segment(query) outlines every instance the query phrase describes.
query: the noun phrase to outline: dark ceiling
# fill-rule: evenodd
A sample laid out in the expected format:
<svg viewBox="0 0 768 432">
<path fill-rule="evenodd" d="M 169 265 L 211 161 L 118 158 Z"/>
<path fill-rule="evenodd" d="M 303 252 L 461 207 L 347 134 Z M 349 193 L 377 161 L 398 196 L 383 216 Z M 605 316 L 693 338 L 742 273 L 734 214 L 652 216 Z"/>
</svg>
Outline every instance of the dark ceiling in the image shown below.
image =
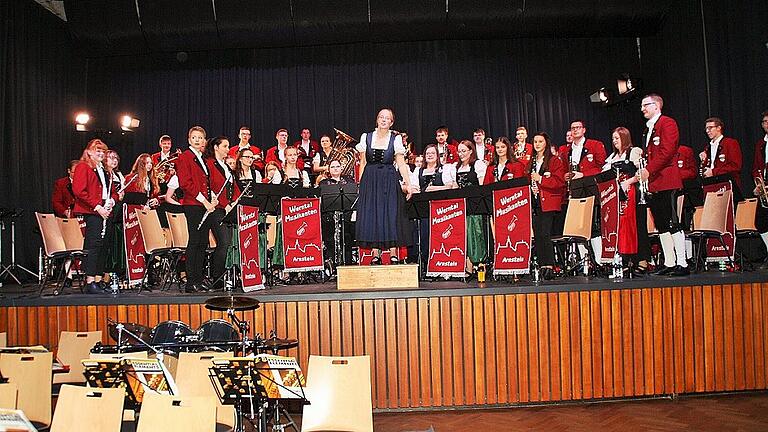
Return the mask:
<svg viewBox="0 0 768 432">
<path fill-rule="evenodd" d="M 620 37 L 653 35 L 658 31 L 667 11 L 667 3 L 660 0 L 485 0 L 466 1 L 432 0 L 163 0 L 64 0 L 69 29 L 79 48 L 90 57 L 172 52 L 248 48 L 288 47 L 363 42 L 383 42 L 450 39 L 496 39 L 546 37 Z"/>
</svg>

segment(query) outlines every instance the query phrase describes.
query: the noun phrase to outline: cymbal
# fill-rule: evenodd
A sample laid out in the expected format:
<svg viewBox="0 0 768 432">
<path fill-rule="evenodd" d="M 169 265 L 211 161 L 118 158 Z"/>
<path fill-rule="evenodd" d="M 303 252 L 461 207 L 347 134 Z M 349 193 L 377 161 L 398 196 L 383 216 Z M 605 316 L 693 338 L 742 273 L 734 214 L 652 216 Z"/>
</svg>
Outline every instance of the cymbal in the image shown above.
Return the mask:
<svg viewBox="0 0 768 432">
<path fill-rule="evenodd" d="M 259 348 L 271 350 L 276 350 L 292 348 L 298 346 L 298 341 L 295 339 L 283 339 L 275 337 L 271 337 L 260 342 Z"/>
<path fill-rule="evenodd" d="M 250 297 L 236 296 L 222 296 L 220 297 L 215 297 L 207 299 L 205 303 L 205 308 L 210 310 L 223 311 L 234 310 L 238 311 L 253 310 L 257 309 L 260 305 L 259 301 Z"/>
<path fill-rule="evenodd" d="M 150 340 L 151 328 L 139 324 L 131 323 L 123 323 L 123 328 L 128 331 L 134 334 L 144 342 L 148 343 Z M 111 338 L 117 342 L 119 338 L 119 331 L 117 328 L 118 323 L 114 322 L 108 323 L 108 332 Z M 141 344 L 137 339 L 126 332 L 123 332 L 122 337 L 122 342 L 129 344 Z"/>
</svg>

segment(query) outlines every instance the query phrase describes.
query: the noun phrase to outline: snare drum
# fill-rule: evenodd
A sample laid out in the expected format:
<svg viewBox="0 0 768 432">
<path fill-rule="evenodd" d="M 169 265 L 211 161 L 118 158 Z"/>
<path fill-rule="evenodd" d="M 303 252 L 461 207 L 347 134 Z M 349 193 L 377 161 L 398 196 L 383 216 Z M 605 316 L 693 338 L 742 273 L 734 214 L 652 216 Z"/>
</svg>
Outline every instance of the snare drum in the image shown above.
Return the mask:
<svg viewBox="0 0 768 432">
<path fill-rule="evenodd" d="M 227 321 L 222 319 L 213 319 L 203 323 L 197 331 L 198 338 L 200 342 L 223 342 L 240 341 L 240 335 L 234 326 Z"/>
<path fill-rule="evenodd" d="M 151 345 L 176 344 L 188 342 L 190 338 L 194 333 L 188 325 L 179 321 L 163 321 L 153 328 L 151 335 Z"/>
</svg>

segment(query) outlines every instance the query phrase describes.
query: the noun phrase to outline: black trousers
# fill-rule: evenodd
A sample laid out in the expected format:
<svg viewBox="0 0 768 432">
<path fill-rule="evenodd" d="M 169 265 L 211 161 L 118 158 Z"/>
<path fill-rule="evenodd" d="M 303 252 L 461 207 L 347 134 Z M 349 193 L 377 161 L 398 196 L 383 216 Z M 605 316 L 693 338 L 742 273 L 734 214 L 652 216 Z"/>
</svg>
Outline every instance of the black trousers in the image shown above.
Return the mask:
<svg viewBox="0 0 768 432">
<path fill-rule="evenodd" d="M 226 260 L 228 249 L 232 246 L 233 236 L 233 230 L 231 225 L 227 223 L 223 223 L 224 213 L 224 209 L 216 209 L 209 217 L 211 220 L 211 229 L 216 240 L 216 247 L 212 255 L 211 268 L 211 275 L 214 280 L 218 279 L 225 271 Z"/>
<path fill-rule="evenodd" d="M 676 190 L 667 190 L 663 191 L 655 192 L 646 200 L 650 209 L 654 219 L 655 225 L 659 233 L 674 233 L 681 230 L 681 226 L 679 222 L 676 209 L 677 207 L 677 196 L 678 194 Z"/>
<path fill-rule="evenodd" d="M 647 205 L 636 204 L 637 237 L 637 244 L 638 248 L 635 257 L 635 263 L 641 261 L 648 261 L 650 258 L 650 243 L 647 228 Z"/>
<path fill-rule="evenodd" d="M 186 250 L 186 256 L 187 284 L 199 284 L 203 282 L 203 278 L 205 265 L 205 255 L 209 240 L 208 234 L 211 227 L 213 214 L 208 217 L 203 225 L 198 230 L 198 226 L 206 210 L 203 206 L 184 205 L 184 213 L 187 220 L 189 240 Z"/>
<path fill-rule="evenodd" d="M 539 266 L 554 266 L 554 250 L 551 238 L 552 229 L 555 218 L 561 212 L 543 212 L 537 208 L 532 217 L 532 222 L 534 234 L 535 250 Z"/>
<path fill-rule="evenodd" d="M 758 201 L 756 212 L 756 216 L 755 221 L 756 227 L 761 234 L 768 232 L 768 209 L 761 206 Z"/>
<path fill-rule="evenodd" d="M 112 244 L 114 232 L 110 218 L 106 220 L 106 229 L 104 239 L 101 235 L 104 227 L 105 220 L 98 214 L 94 215 L 88 214 L 83 216 L 86 224 L 83 249 L 86 254 L 82 261 L 83 270 L 87 276 L 99 276 L 103 274 L 107 257 L 106 248 Z"/>
</svg>

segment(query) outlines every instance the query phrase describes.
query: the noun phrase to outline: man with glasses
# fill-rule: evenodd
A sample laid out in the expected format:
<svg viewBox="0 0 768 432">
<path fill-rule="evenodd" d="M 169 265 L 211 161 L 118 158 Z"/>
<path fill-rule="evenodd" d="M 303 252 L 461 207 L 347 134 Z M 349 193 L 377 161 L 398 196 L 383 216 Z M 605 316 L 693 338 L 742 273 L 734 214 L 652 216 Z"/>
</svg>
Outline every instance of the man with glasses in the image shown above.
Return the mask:
<svg viewBox="0 0 768 432">
<path fill-rule="evenodd" d="M 560 159 L 570 167 L 564 178 L 568 181 L 593 176 L 601 173 L 606 157 L 605 145 L 600 140 L 586 139 L 586 129 L 584 121 L 577 119 L 571 122 L 570 129 L 572 142 L 560 147 L 559 151 Z M 595 204 L 593 215 L 590 243 L 595 257 L 599 258 L 602 254 L 602 241 L 599 206 L 600 198 L 595 188 Z M 587 249 L 580 245 L 580 253 L 585 254 Z M 583 196 L 573 196 L 573 198 L 583 198 Z M 587 274 L 587 268 L 584 273 Z"/>
<path fill-rule="evenodd" d="M 639 170 L 638 175 L 642 181 L 648 181 L 648 189 L 651 195 L 647 200 L 658 231 L 664 257 L 664 266 L 656 271 L 656 275 L 687 276 L 689 272 L 685 249 L 685 237 L 675 210 L 678 192 L 683 188 L 677 158 L 679 143 L 679 131 L 675 119 L 662 115 L 663 99 L 657 94 L 649 94 L 642 99 L 641 110 L 647 121 L 643 140 L 647 162 L 646 168 Z"/>
<path fill-rule="evenodd" d="M 246 149 L 250 149 L 253 153 L 254 162 L 253 167 L 263 174 L 264 164 L 261 149 L 250 144 L 251 134 L 250 128 L 247 126 L 241 126 L 238 136 L 240 140 L 237 146 L 233 146 L 230 150 L 228 155 L 236 160 L 240 151 Z"/>
<path fill-rule="evenodd" d="M 704 148 L 699 155 L 701 163 L 704 168 L 703 176 L 706 178 L 723 175 L 730 175 L 737 186 L 741 189 L 741 182 L 740 173 L 742 165 L 742 155 L 739 142 L 733 138 L 725 137 L 723 134 L 724 125 L 721 119 L 716 117 L 710 117 L 705 122 L 705 132 L 710 140 L 709 145 Z"/>
<path fill-rule="evenodd" d="M 761 115 L 762 119 L 761 126 L 765 134 L 762 139 L 757 141 L 755 148 L 752 171 L 752 178 L 762 178 L 764 182 L 768 176 L 768 111 L 764 111 Z M 758 204 L 755 221 L 756 226 L 767 249 L 768 249 L 768 209 Z M 753 191 L 757 197 L 761 192 L 757 186 Z M 762 266 L 768 267 L 768 258 L 767 256 Z"/>
<path fill-rule="evenodd" d="M 494 147 L 492 143 L 486 143 L 486 134 L 485 130 L 481 128 L 476 128 L 473 133 L 473 141 L 474 141 L 477 159 L 484 161 L 486 165 L 490 165 L 493 159 Z"/>
</svg>

